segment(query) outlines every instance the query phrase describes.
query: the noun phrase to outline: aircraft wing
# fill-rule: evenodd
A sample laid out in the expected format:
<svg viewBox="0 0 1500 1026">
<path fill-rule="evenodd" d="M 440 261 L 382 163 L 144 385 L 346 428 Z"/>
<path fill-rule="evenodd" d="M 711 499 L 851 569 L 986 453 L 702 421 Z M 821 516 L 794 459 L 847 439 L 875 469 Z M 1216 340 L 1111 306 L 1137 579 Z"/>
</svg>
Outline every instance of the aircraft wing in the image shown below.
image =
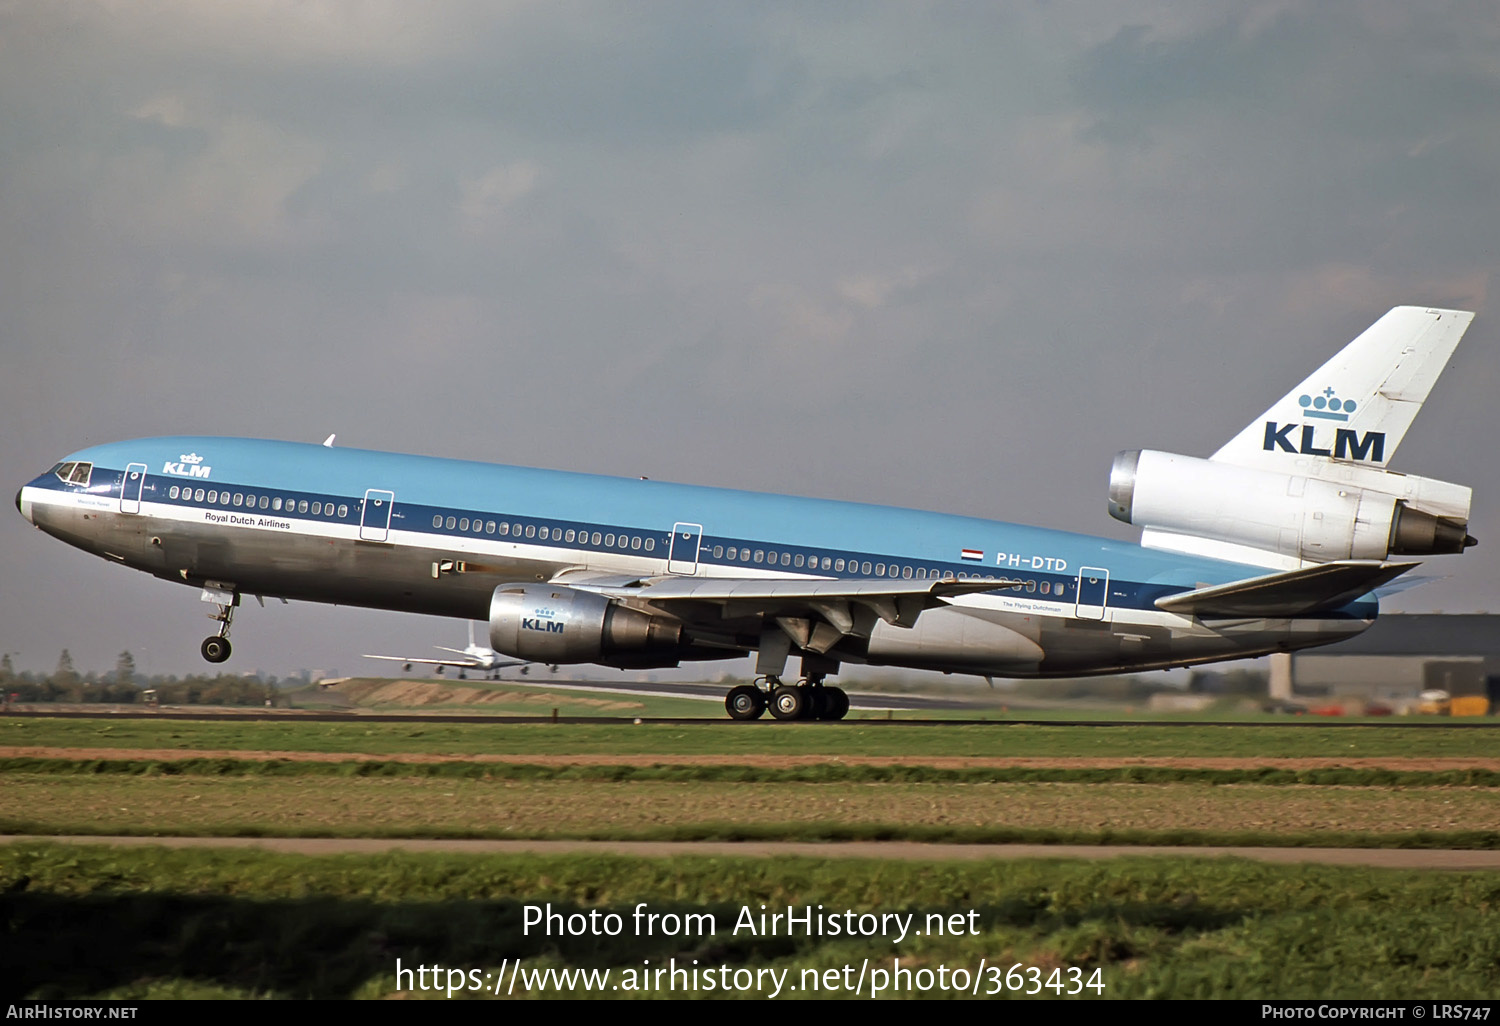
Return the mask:
<svg viewBox="0 0 1500 1026">
<path fill-rule="evenodd" d="M 1154 605 L 1165 611 L 1199 617 L 1289 617 L 1336 609 L 1407 572 L 1420 564 L 1371 561 L 1339 561 L 1185 592 L 1158 599 Z"/>
<path fill-rule="evenodd" d="M 362 657 L 383 660 L 399 662 L 406 664 L 418 664 L 440 666 L 448 666 L 467 669 L 482 669 L 498 667 L 486 667 L 477 660 L 462 658 L 444 659 L 410 658 L 384 655 L 362 654 Z M 502 664 L 506 666 L 521 665 L 523 661 L 518 660 Z"/>
<path fill-rule="evenodd" d="M 922 611 L 947 604 L 950 597 L 994 591 L 1022 582 L 1010 580 L 878 579 L 803 580 L 681 577 L 636 579 L 563 575 L 554 582 L 636 605 L 646 604 L 688 621 L 703 622 L 710 608 L 713 620 L 724 621 L 756 616 L 774 619 L 802 648 L 825 653 L 845 635 L 868 637 L 878 620 L 902 627 L 912 627 Z"/>
</svg>

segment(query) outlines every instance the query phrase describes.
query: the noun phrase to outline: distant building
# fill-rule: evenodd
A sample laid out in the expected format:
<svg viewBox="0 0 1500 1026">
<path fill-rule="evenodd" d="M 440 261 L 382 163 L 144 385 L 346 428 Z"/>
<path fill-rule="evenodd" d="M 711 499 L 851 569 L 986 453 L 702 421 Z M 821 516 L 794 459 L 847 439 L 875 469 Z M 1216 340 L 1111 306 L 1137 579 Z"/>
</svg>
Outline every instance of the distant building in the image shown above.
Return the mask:
<svg viewBox="0 0 1500 1026">
<path fill-rule="evenodd" d="M 1388 614 L 1380 616 L 1370 629 L 1348 641 L 1272 658 L 1271 697 L 1285 699 L 1329 696 L 1408 704 L 1424 691 L 1440 689 L 1455 697 L 1487 698 L 1491 709 L 1500 709 L 1500 614 Z"/>
</svg>

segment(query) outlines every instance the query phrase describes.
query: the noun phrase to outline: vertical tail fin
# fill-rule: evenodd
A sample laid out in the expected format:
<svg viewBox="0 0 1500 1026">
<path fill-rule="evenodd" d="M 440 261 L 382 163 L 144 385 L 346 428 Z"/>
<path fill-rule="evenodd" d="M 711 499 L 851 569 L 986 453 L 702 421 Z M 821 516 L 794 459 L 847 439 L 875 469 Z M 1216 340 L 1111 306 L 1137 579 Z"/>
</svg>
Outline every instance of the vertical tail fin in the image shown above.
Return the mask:
<svg viewBox="0 0 1500 1026">
<path fill-rule="evenodd" d="M 1214 454 L 1213 461 L 1248 467 L 1289 472 L 1307 458 L 1351 461 L 1365 467 L 1383 468 L 1394 453 L 1475 315 L 1471 312 L 1398 306 L 1387 313 Z"/>
</svg>

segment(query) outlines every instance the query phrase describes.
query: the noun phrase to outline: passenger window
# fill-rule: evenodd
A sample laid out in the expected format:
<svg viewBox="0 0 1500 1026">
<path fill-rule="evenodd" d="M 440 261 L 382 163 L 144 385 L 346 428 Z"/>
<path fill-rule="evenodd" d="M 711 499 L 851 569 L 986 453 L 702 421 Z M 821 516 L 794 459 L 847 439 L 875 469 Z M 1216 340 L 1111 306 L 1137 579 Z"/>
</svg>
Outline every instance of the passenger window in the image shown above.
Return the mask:
<svg viewBox="0 0 1500 1026">
<path fill-rule="evenodd" d="M 299 500 L 297 511 L 304 514 L 309 511 L 309 505 L 308 501 L 304 499 L 305 500 Z"/>
<path fill-rule="evenodd" d="M 457 522 L 456 517 L 450 515 L 446 519 L 446 525 L 447 529 L 452 530 L 456 528 Z"/>
<path fill-rule="evenodd" d="M 1055 588 L 1056 594 L 1059 596 L 1063 596 L 1065 593 L 1065 584 L 1061 583 L 1058 583 Z"/>
<path fill-rule="evenodd" d="M 602 543 L 601 540 L 602 537 L 600 532 L 596 531 L 592 533 L 591 542 L 594 546 L 598 546 Z"/>
<path fill-rule="evenodd" d="M 794 561 L 796 566 L 800 568 L 804 565 L 804 556 L 799 552 L 795 557 Z"/>
<path fill-rule="evenodd" d="M 1025 591 L 1032 594 L 1036 588 L 1036 580 L 1028 580 L 1025 584 Z"/>
<path fill-rule="evenodd" d="M 1047 581 L 1042 581 L 1040 587 L 1041 594 L 1049 594 L 1051 590 L 1051 584 Z"/>
<path fill-rule="evenodd" d="M 927 575 L 926 568 L 918 568 L 916 572 L 916 577 L 919 579 L 925 579 Z"/>
<path fill-rule="evenodd" d="M 282 507 L 282 501 L 280 497 L 277 497 L 272 500 L 271 507 L 274 511 L 280 511 Z"/>
<path fill-rule="evenodd" d="M 913 575 L 912 567 L 906 565 L 903 569 L 902 576 L 907 579 L 911 579 Z"/>
<path fill-rule="evenodd" d="M 639 550 L 641 546 L 641 539 L 638 535 L 631 538 L 631 548 L 634 550 Z"/>
<path fill-rule="evenodd" d="M 203 502 L 205 497 L 204 489 L 199 488 L 195 492 L 194 501 L 199 502 Z"/>
<path fill-rule="evenodd" d="M 536 529 L 535 525 L 527 525 L 525 529 L 525 537 L 532 538 L 536 536 Z"/>
<path fill-rule="evenodd" d="M 615 541 L 615 536 L 612 532 L 605 535 L 603 544 L 607 547 L 614 547 Z"/>
<path fill-rule="evenodd" d="M 348 508 L 347 504 L 340 504 L 338 508 L 338 514 L 340 518 L 344 518 L 348 516 Z"/>
<path fill-rule="evenodd" d="M 466 532 L 469 528 L 469 518 L 463 517 L 458 524 L 458 530 Z"/>
<path fill-rule="evenodd" d="M 861 564 L 861 573 L 866 575 L 870 574 L 872 570 L 872 564 L 868 561 L 866 561 Z"/>
<path fill-rule="evenodd" d="M 262 510 L 266 510 L 269 506 L 269 500 L 267 496 L 263 495 L 259 497 L 258 507 Z"/>
<path fill-rule="evenodd" d="M 495 521 L 487 521 L 485 527 L 486 533 L 492 535 L 496 533 L 497 525 Z"/>
<path fill-rule="evenodd" d="M 566 532 L 564 541 L 571 543 L 575 540 L 576 533 L 575 530 L 570 528 Z"/>
<path fill-rule="evenodd" d="M 211 504 L 216 503 L 218 495 L 217 490 L 211 490 L 207 493 L 207 497 L 206 501 Z"/>
<path fill-rule="evenodd" d="M 171 499 L 175 499 L 179 498 L 180 490 L 179 486 L 174 485 L 169 490 L 169 496 Z"/>
<path fill-rule="evenodd" d="M 240 507 L 243 503 L 243 493 L 236 492 L 233 496 L 233 506 Z"/>
<path fill-rule="evenodd" d="M 717 560 L 723 558 L 724 548 L 722 545 L 715 545 L 713 549 L 713 558 Z"/>
<path fill-rule="evenodd" d="M 727 548 L 726 557 L 729 560 L 734 560 L 738 558 L 737 547 L 732 546 Z"/>
<path fill-rule="evenodd" d="M 875 566 L 875 572 L 876 576 L 881 577 L 885 576 L 886 570 L 885 564 L 881 563 L 877 563 Z"/>
<path fill-rule="evenodd" d="M 648 537 L 645 540 L 645 551 L 649 552 L 654 550 L 654 538 Z"/>
<path fill-rule="evenodd" d="M 831 558 L 826 556 L 821 558 L 821 569 L 826 571 L 832 569 L 833 569 Z M 842 570 L 844 561 L 840 558 L 838 561 L 838 569 Z"/>
<path fill-rule="evenodd" d="M 438 514 L 433 516 L 433 528 L 441 528 L 443 524 L 443 518 L 441 514 Z"/>
<path fill-rule="evenodd" d="M 508 522 L 501 522 L 498 526 L 498 533 L 502 536 L 507 536 L 510 532 L 510 526 Z"/>
<path fill-rule="evenodd" d="M 764 555 L 764 550 L 754 550 L 753 561 L 754 563 L 759 564 L 763 561 Z"/>
<path fill-rule="evenodd" d="M 769 564 L 774 565 L 777 560 L 777 552 L 773 550 L 767 552 L 766 561 Z"/>
<path fill-rule="evenodd" d="M 313 515 L 321 515 L 322 511 L 322 505 L 321 501 L 314 501 L 312 504 L 311 511 Z"/>
</svg>

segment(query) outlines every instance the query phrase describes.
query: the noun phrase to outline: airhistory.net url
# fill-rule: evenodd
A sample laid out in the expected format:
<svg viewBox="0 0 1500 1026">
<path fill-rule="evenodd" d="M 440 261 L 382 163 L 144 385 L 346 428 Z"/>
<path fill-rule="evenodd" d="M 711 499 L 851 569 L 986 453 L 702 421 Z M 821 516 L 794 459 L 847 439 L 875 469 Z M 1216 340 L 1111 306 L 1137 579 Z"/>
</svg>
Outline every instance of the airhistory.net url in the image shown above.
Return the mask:
<svg viewBox="0 0 1500 1026">
<path fill-rule="evenodd" d="M 964 993 L 974 996 L 994 996 L 1006 993 L 1065 996 L 1102 996 L 1105 988 L 1101 969 L 992 965 L 982 958 L 977 967 L 903 966 L 900 958 L 822 969 L 802 969 L 794 975 L 791 967 L 763 967 L 701 966 L 696 959 L 681 964 L 674 958 L 654 966 L 647 959 L 641 966 L 584 969 L 552 966 L 523 967 L 523 959 L 504 959 L 497 968 L 464 970 L 433 965 L 404 966 L 396 959 L 396 988 L 406 991 L 445 991 L 448 998 L 460 994 L 492 996 L 538 993 L 759 993 L 770 999 L 792 993 L 837 993 L 873 997 L 899 993 Z"/>
</svg>

